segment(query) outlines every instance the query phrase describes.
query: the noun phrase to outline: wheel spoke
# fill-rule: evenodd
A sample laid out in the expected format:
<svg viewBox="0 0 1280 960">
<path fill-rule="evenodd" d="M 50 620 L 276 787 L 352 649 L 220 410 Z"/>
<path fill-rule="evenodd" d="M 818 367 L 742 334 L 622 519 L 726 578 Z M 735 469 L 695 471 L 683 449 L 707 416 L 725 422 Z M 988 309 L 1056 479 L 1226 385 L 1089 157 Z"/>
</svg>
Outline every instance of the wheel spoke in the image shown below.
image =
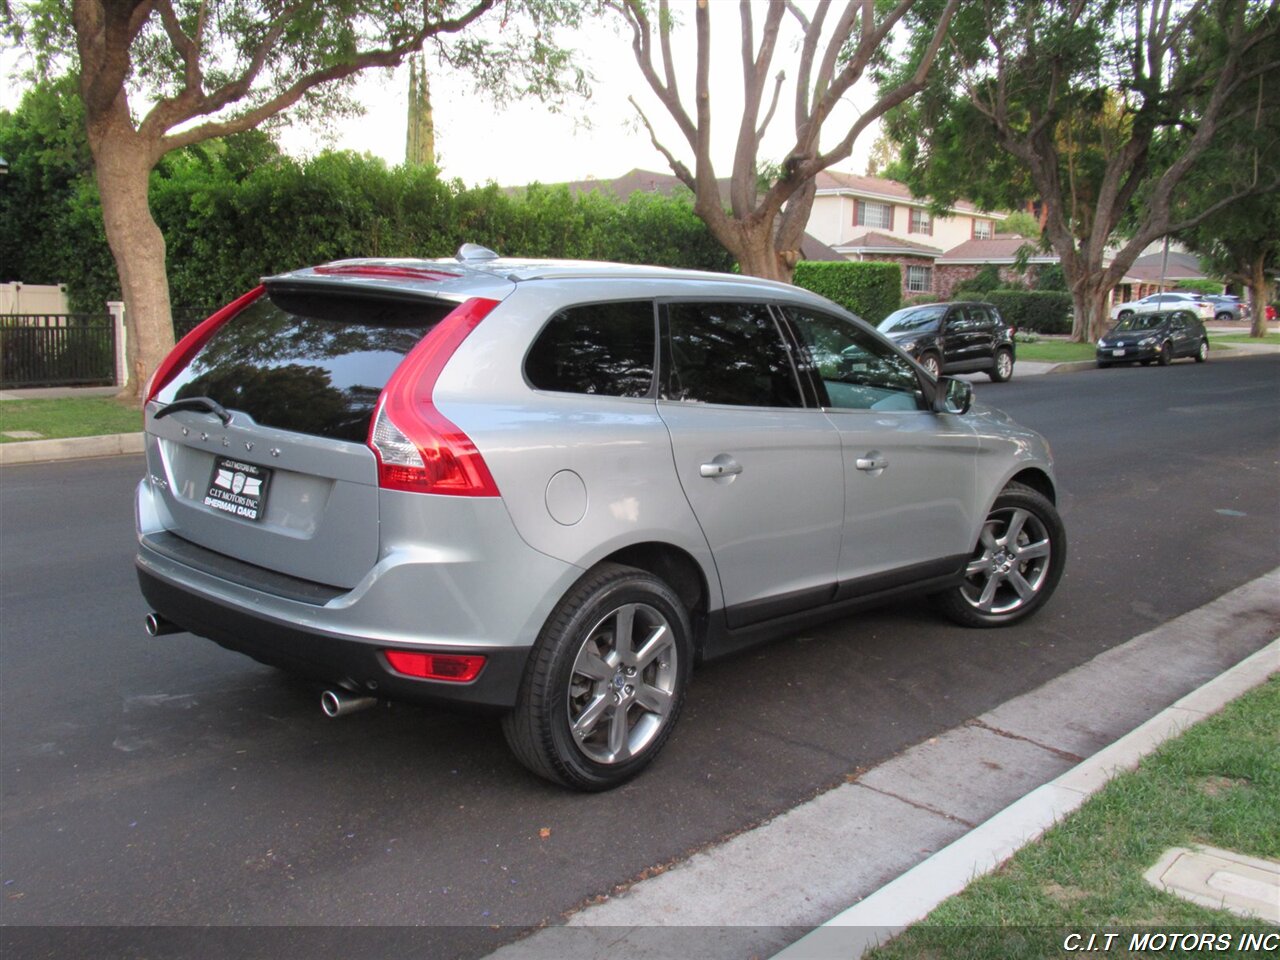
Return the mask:
<svg viewBox="0 0 1280 960">
<path fill-rule="evenodd" d="M 990 523 L 983 526 L 983 528 L 980 534 L 980 542 L 989 555 L 998 550 L 1000 545 L 997 541 L 992 531 Z"/>
<path fill-rule="evenodd" d="M 654 628 L 653 632 L 634 656 L 634 665 L 639 671 L 643 671 L 654 659 L 670 645 L 670 640 L 667 625 L 663 623 Z"/>
<path fill-rule="evenodd" d="M 993 606 L 995 595 L 1002 579 L 997 576 L 993 575 L 987 580 L 977 605 L 979 609 L 985 612 L 991 612 Z"/>
<path fill-rule="evenodd" d="M 988 571 L 990 563 L 989 557 L 985 557 L 971 561 L 966 568 L 966 577 L 972 577 L 982 575 Z"/>
<path fill-rule="evenodd" d="M 1014 570 L 1010 572 L 1007 578 L 1018 594 L 1021 600 L 1025 602 L 1033 597 L 1035 593 L 1035 589 L 1026 580 L 1019 571 Z"/>
<path fill-rule="evenodd" d="M 642 684 L 638 687 L 635 697 L 635 702 L 648 711 L 661 717 L 667 715 L 672 702 L 672 694 L 657 687 L 647 684 Z"/>
<path fill-rule="evenodd" d="M 607 681 L 611 679 L 614 673 L 614 668 L 610 665 L 594 651 L 584 648 L 574 665 L 574 672 L 595 681 Z"/>
<path fill-rule="evenodd" d="M 611 718 L 609 730 L 609 750 L 612 762 L 616 762 L 627 759 L 630 755 L 628 744 L 629 727 L 627 714 L 627 710 L 623 707 L 619 707 L 614 712 Z"/>
<path fill-rule="evenodd" d="M 1003 539 L 1006 546 L 1013 546 L 1017 544 L 1019 536 L 1029 515 L 1026 510 L 1018 509 L 1013 512 L 1011 517 Z"/>
<path fill-rule="evenodd" d="M 602 692 L 596 695 L 579 716 L 573 724 L 572 729 L 574 733 L 579 739 L 583 739 L 591 734 L 606 711 L 612 699 L 610 694 Z"/>
<path fill-rule="evenodd" d="M 616 613 L 614 636 L 614 647 L 623 664 L 631 662 L 632 656 L 632 639 L 635 615 L 637 608 L 635 604 L 628 604 L 618 609 Z"/>
<path fill-rule="evenodd" d="M 1049 540 L 1046 539 L 1020 547 L 1016 550 L 1016 555 L 1019 560 L 1025 560 L 1036 559 L 1042 557 L 1047 557 L 1050 553 L 1051 546 Z"/>
</svg>

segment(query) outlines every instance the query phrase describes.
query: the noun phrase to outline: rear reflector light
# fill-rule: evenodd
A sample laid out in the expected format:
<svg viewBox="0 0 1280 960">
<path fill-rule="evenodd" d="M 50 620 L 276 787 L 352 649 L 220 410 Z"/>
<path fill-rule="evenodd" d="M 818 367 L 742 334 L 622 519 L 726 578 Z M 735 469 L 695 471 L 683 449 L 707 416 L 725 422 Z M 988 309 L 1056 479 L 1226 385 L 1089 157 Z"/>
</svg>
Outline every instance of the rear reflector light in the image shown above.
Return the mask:
<svg viewBox="0 0 1280 960">
<path fill-rule="evenodd" d="M 486 657 L 482 655 L 465 655 L 411 652 L 402 650 L 385 650 L 384 654 L 392 669 L 399 673 L 412 677 L 463 683 L 473 681 L 485 666 Z"/>
<path fill-rule="evenodd" d="M 480 321 L 497 305 L 497 301 L 473 297 L 444 317 L 412 350 L 390 378 L 382 393 L 367 442 L 379 461 L 379 487 L 401 491 L 462 496 L 499 496 L 498 488 L 471 439 L 437 410 L 432 397 L 436 382 L 447 361 Z"/>
<path fill-rule="evenodd" d="M 188 363 L 219 327 L 261 296 L 266 288 L 260 285 L 211 315 L 184 336 L 158 366 L 149 379 L 143 393 L 144 403 L 151 401 L 168 382 Z"/>
</svg>

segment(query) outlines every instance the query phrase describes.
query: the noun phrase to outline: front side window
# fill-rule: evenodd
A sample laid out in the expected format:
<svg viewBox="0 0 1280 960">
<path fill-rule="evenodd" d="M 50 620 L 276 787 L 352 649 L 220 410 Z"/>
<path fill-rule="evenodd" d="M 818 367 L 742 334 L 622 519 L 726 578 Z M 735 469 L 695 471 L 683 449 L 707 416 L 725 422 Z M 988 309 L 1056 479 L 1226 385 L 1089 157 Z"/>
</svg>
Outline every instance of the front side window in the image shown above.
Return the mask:
<svg viewBox="0 0 1280 960">
<path fill-rule="evenodd" d="M 846 319 L 805 308 L 787 307 L 786 312 L 800 342 L 802 371 L 813 380 L 823 406 L 846 409 L 895 410 L 919 410 L 924 399 L 915 370 L 910 362 L 866 330 Z"/>
<path fill-rule="evenodd" d="M 882 229 L 892 229 L 892 205 L 869 201 L 857 201 L 856 208 L 856 225 Z"/>
<path fill-rule="evenodd" d="M 557 313 L 547 324 L 534 342 L 525 361 L 525 374 L 532 386 L 541 390 L 593 395 L 637 398 L 649 396 L 652 386 L 656 339 L 653 303 L 649 300 L 614 303 L 600 303 L 571 307 Z"/>
<path fill-rule="evenodd" d="M 667 322 L 663 350 L 661 395 L 663 399 L 742 406 L 795 407 L 804 406 L 791 355 L 767 305 L 756 303 L 736 303 L 676 302 L 666 306 Z"/>
<path fill-rule="evenodd" d="M 927 266 L 912 265 L 907 267 L 907 289 L 911 292 L 929 292 L 932 288 L 932 268 Z"/>
<path fill-rule="evenodd" d="M 910 233 L 932 234 L 932 221 L 928 211 L 920 209 L 913 208 L 911 212 L 910 227 Z"/>
</svg>

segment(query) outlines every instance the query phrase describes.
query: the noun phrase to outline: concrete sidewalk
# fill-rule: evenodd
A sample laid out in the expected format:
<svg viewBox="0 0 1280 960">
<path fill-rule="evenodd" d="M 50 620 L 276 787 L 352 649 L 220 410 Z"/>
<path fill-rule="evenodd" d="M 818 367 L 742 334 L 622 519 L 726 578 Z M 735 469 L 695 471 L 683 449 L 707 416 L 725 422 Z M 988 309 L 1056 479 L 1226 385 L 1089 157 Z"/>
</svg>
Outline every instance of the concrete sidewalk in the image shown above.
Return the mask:
<svg viewBox="0 0 1280 960">
<path fill-rule="evenodd" d="M 993 868 L 1162 742 L 1280 669 L 1280 568 L 1122 645 L 1039 687 L 914 748 L 782 815 L 567 916 L 562 925 L 547 927 L 490 955 L 495 960 L 558 960 L 562 957 L 667 960 L 692 956 L 728 959 L 779 954 L 785 960 L 849 960 L 924 915 L 974 877 Z"/>
</svg>

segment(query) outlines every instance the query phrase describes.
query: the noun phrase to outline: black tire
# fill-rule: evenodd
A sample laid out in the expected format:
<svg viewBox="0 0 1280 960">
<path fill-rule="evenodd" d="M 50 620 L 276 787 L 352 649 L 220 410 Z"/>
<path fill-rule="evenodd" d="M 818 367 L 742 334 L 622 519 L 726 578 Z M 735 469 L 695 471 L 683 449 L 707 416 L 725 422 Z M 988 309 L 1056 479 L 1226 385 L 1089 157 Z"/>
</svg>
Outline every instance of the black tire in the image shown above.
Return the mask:
<svg viewBox="0 0 1280 960">
<path fill-rule="evenodd" d="M 1133 310 L 1121 310 L 1117 316 L 1117 320 L 1124 320 L 1128 318 L 1133 316 Z"/>
<path fill-rule="evenodd" d="M 688 615 L 674 591 L 662 580 L 642 570 L 607 562 L 592 569 L 569 590 L 547 620 L 531 653 L 514 709 L 503 717 L 503 729 L 512 751 L 529 770 L 551 781 L 582 791 L 599 791 L 614 788 L 642 772 L 661 750 L 678 719 L 692 665 L 692 633 Z M 582 728 L 575 736 L 575 720 Z M 647 659 L 637 658 L 648 649 Z"/>
<path fill-rule="evenodd" d="M 1006 382 L 1012 377 L 1014 364 L 1012 352 L 1004 347 L 997 350 L 993 358 L 993 364 L 988 373 L 989 378 L 994 382 Z"/>
<path fill-rule="evenodd" d="M 919 360 L 920 365 L 935 379 L 939 378 L 941 374 L 941 361 L 937 354 L 930 352 L 923 353 Z"/>
<path fill-rule="evenodd" d="M 1165 341 L 1161 346 L 1159 354 L 1157 359 L 1160 366 L 1166 366 L 1170 365 L 1173 359 L 1173 350 L 1170 341 Z"/>
<path fill-rule="evenodd" d="M 1209 352 L 1209 345 L 1207 339 L 1202 339 L 1199 344 L 1195 356 L 1196 363 L 1203 363 L 1207 361 Z"/>
<path fill-rule="evenodd" d="M 1035 613 L 1052 595 L 1063 572 L 1066 556 L 1066 535 L 1061 519 L 1053 503 L 1035 489 L 1010 482 L 993 503 L 966 569 L 964 583 L 934 597 L 941 610 L 956 623 L 969 627 L 1000 627 L 1012 625 Z"/>
<path fill-rule="evenodd" d="M 1215 315 L 1215 320 L 1219 322 L 1229 322 L 1234 320 L 1235 316 L 1229 311 L 1223 311 Z"/>
</svg>

